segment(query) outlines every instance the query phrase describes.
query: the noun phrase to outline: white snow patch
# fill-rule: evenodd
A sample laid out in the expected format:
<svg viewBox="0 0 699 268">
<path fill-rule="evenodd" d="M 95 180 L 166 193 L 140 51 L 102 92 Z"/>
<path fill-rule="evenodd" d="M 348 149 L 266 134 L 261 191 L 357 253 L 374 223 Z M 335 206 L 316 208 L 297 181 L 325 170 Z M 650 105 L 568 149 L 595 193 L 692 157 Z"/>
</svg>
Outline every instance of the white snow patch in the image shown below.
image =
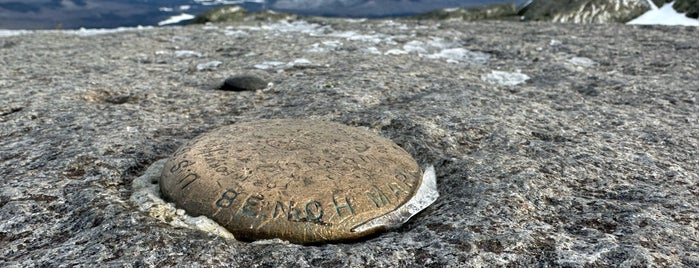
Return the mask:
<svg viewBox="0 0 699 268">
<path fill-rule="evenodd" d="M 552 46 L 558 46 L 562 44 L 562 42 L 558 40 L 552 39 L 551 41 L 550 39 L 549 45 Z"/>
<path fill-rule="evenodd" d="M 359 226 L 353 228 L 352 231 L 361 232 L 382 226 L 391 229 L 399 227 L 406 222 L 412 217 L 429 206 L 437 200 L 439 196 L 437 188 L 436 174 L 433 166 L 429 166 L 423 173 L 422 182 L 419 186 L 416 193 L 405 203 L 393 211 L 371 220 Z"/>
<path fill-rule="evenodd" d="M 481 80 L 488 83 L 495 85 L 506 86 L 515 86 L 523 83 L 530 79 L 528 75 L 518 72 L 513 72 L 495 71 L 495 70 L 490 73 L 481 75 Z"/>
<path fill-rule="evenodd" d="M 195 51 L 187 50 L 180 50 L 170 51 L 158 50 L 160 51 L 156 51 L 156 55 L 173 55 L 177 58 L 190 58 L 195 57 L 200 58 L 198 57 L 203 57 L 203 54 L 199 52 Z"/>
<path fill-rule="evenodd" d="M 224 33 L 224 35 L 228 36 L 237 37 L 245 37 L 250 35 L 247 32 L 239 30 L 225 30 Z"/>
<path fill-rule="evenodd" d="M 313 65 L 311 61 L 307 59 L 303 58 L 299 58 L 301 59 L 296 59 L 289 63 L 292 64 L 294 66 L 311 66 Z"/>
<path fill-rule="evenodd" d="M 400 30 L 407 30 L 409 29 L 407 25 L 402 23 L 396 22 L 392 20 L 385 20 L 378 26 L 388 27 L 392 27 L 396 28 Z"/>
<path fill-rule="evenodd" d="M 353 31 L 345 31 L 341 32 L 332 32 L 326 35 L 327 36 L 340 38 L 344 38 L 351 41 L 358 41 L 378 44 L 382 42 L 390 43 L 392 42 L 391 37 L 384 34 L 363 34 Z"/>
<path fill-rule="evenodd" d="M 348 18 L 343 20 L 347 21 L 345 22 L 352 23 L 362 23 L 367 21 L 368 20 L 367 18 L 363 18 L 355 19 Z"/>
<path fill-rule="evenodd" d="M 174 51 L 174 53 L 175 57 L 180 58 L 198 57 L 202 57 L 203 55 L 202 53 L 194 51 L 188 50 L 176 50 L 178 51 Z"/>
<path fill-rule="evenodd" d="M 380 50 L 378 48 L 371 46 L 373 47 L 369 47 L 362 49 L 363 52 L 371 54 L 382 54 Z"/>
<path fill-rule="evenodd" d="M 673 9 L 672 5 L 674 4 L 674 1 L 670 3 L 667 3 L 660 8 L 652 9 L 648 11 L 640 16 L 628 22 L 627 24 L 646 25 L 674 25 L 695 26 L 699 26 L 699 20 L 686 17 L 684 13 L 679 13 Z"/>
<path fill-rule="evenodd" d="M 208 6 L 209 5 L 235 5 L 244 3 L 248 2 L 249 3 L 258 3 L 262 4 L 265 3 L 265 0 L 193 0 L 193 1 L 202 5 Z"/>
<path fill-rule="evenodd" d="M 584 57 L 574 57 L 570 59 L 569 58 L 568 62 L 574 65 L 584 67 L 591 67 L 597 65 L 597 61 L 596 63 L 594 60 Z"/>
<path fill-rule="evenodd" d="M 7 37 L 21 35 L 33 33 L 33 31 L 25 30 L 8 30 L 0 29 L 0 37 Z"/>
<path fill-rule="evenodd" d="M 287 69 L 295 67 L 318 67 L 319 65 L 314 64 L 309 60 L 304 58 L 300 58 L 289 62 L 273 61 L 267 61 L 254 65 L 254 68 L 265 70 L 273 69 L 279 72 L 281 72 Z"/>
<path fill-rule="evenodd" d="M 89 36 L 105 34 L 133 31 L 138 31 L 148 29 L 152 29 L 155 27 L 149 26 L 139 26 L 135 27 L 122 27 L 107 29 L 102 28 L 100 29 L 91 29 L 81 28 L 78 30 L 48 30 L 45 32 L 56 32 L 68 34 L 72 34 L 80 36 Z"/>
<path fill-rule="evenodd" d="M 214 25 L 209 22 L 207 22 L 203 27 L 202 25 L 202 29 L 207 30 L 218 30 L 219 28 L 218 26 Z"/>
<path fill-rule="evenodd" d="M 329 47 L 333 47 L 334 48 L 339 46 L 342 45 L 342 42 L 337 40 L 329 40 L 325 41 L 322 41 L 322 44 Z"/>
<path fill-rule="evenodd" d="M 257 30 L 255 29 L 266 30 L 271 30 L 281 32 L 298 32 L 317 35 L 321 34 L 326 27 L 313 23 L 309 23 L 305 21 L 295 21 L 291 22 L 285 21 L 281 21 L 276 23 L 271 24 L 263 25 L 259 27 L 250 27 L 251 30 Z"/>
<path fill-rule="evenodd" d="M 658 10 L 658 8 L 652 0 L 646 0 L 647 4 L 648 3 L 651 8 L 651 10 Z"/>
<path fill-rule="evenodd" d="M 312 44 L 310 48 L 306 50 L 309 52 L 313 52 L 320 53 L 327 52 L 331 50 L 333 50 L 342 45 L 342 42 L 337 40 L 330 40 L 326 41 L 322 41 L 321 43 L 316 43 Z"/>
<path fill-rule="evenodd" d="M 196 229 L 229 239 L 234 239 L 234 236 L 227 230 L 212 220 L 204 216 L 194 217 L 187 215 L 185 211 L 181 209 L 177 209 L 173 203 L 169 203 L 163 200 L 159 188 L 159 183 L 161 172 L 167 159 L 163 159 L 155 162 L 150 166 L 142 176 L 137 178 L 132 181 L 132 186 L 133 192 L 129 200 L 136 205 L 137 209 L 151 217 L 175 227 Z"/>
<path fill-rule="evenodd" d="M 460 44 L 456 43 L 458 42 L 445 40 L 437 37 L 433 37 L 432 40 L 428 41 L 427 45 L 431 47 L 440 49 L 453 48 L 458 46 Z"/>
<path fill-rule="evenodd" d="M 383 54 L 388 55 L 404 55 L 409 53 L 409 52 L 404 50 L 398 49 L 390 49 Z"/>
<path fill-rule="evenodd" d="M 174 10 L 173 8 L 169 7 L 161 7 L 160 6 L 159 11 L 164 12 L 173 12 Z"/>
<path fill-rule="evenodd" d="M 182 13 L 182 14 L 174 16 L 172 16 L 169 18 L 165 20 L 158 22 L 158 25 L 161 26 L 165 25 L 174 24 L 184 21 L 193 19 L 196 17 L 195 16 L 190 14 L 184 13 Z"/>
<path fill-rule="evenodd" d="M 224 63 L 220 61 L 209 61 L 211 62 L 201 63 L 196 66 L 196 67 L 198 71 L 212 70 Z"/>
<path fill-rule="evenodd" d="M 403 45 L 403 50 L 407 51 L 408 52 L 426 53 L 428 52 L 426 48 L 425 49 L 426 44 L 425 43 L 421 41 L 413 40 L 414 41 L 410 41 Z"/>
<path fill-rule="evenodd" d="M 452 63 L 465 63 L 484 64 L 490 59 L 490 55 L 482 52 L 476 52 L 472 51 L 462 48 L 446 48 L 448 49 L 443 49 L 439 52 L 433 54 L 427 55 L 427 58 L 434 59 L 446 59 L 447 62 Z"/>
<path fill-rule="evenodd" d="M 89 36 L 121 32 L 136 31 L 144 30 L 149 29 L 155 28 L 151 26 L 138 26 L 136 27 L 122 27 L 107 29 L 102 28 L 98 29 L 91 29 L 81 28 L 77 30 L 6 30 L 0 29 L 0 37 L 5 37 L 35 33 L 52 33 L 71 34 L 81 36 Z"/>
<path fill-rule="evenodd" d="M 265 70 L 278 68 L 277 67 L 283 66 L 287 64 L 286 62 L 274 61 L 266 61 L 259 64 L 254 65 L 255 68 Z"/>
</svg>

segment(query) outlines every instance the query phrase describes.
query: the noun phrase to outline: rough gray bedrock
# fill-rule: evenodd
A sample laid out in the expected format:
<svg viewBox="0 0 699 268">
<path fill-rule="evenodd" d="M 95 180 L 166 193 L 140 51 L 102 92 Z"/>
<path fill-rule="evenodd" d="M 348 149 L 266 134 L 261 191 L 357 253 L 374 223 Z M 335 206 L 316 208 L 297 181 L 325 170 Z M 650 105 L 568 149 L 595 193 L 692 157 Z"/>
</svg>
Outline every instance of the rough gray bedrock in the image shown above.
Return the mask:
<svg viewBox="0 0 699 268">
<path fill-rule="evenodd" d="M 485 266 L 571 266 L 699 266 L 699 112 L 698 29 L 694 27 L 638 27 L 622 25 L 577 25 L 503 22 L 431 22 L 351 21 L 322 19 L 307 23 L 247 24 L 256 28 L 220 25 L 162 28 L 91 36 L 46 32 L 0 38 L 0 266 L 62 265 L 263 266 Z M 153 162 L 167 156 L 188 139 L 218 126 L 263 118 L 320 118 L 367 128 L 395 141 L 425 166 L 432 163 L 436 167 L 441 199 L 398 230 L 358 243 L 305 246 L 278 243 L 256 244 L 227 240 L 194 230 L 171 227 L 138 211 L 129 200 L 131 181 Z M 274 84 L 260 91 L 233 92 L 212 90 L 229 76 L 254 72 Z M 512 86 L 501 86 L 486 77 L 495 70 L 530 79 Z M 424 51 L 415 50 L 416 41 L 423 41 Z M 221 62 L 202 69 L 200 64 L 217 61 Z M 450 53 L 459 57 L 439 58 Z"/>
</svg>

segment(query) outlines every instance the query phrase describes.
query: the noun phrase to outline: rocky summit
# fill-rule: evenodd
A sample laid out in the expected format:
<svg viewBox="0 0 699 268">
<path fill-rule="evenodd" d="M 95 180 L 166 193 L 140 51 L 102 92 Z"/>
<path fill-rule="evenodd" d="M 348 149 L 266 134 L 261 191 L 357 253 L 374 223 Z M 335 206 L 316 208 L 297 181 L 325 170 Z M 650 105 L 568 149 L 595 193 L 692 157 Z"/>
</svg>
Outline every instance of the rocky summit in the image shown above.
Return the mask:
<svg viewBox="0 0 699 268">
<path fill-rule="evenodd" d="M 699 62 L 697 58 L 699 31 L 696 27 L 671 27 L 525 22 L 500 22 L 310 19 L 301 20 L 249 21 L 166 28 L 126 29 L 111 31 L 31 31 L 4 33 L 0 44 L 0 267 L 106 266 L 357 267 L 590 267 L 699 266 Z M 217 228 L 191 228 L 206 221 L 191 214 L 187 225 L 175 219 L 186 215 L 165 203 L 152 206 L 138 200 L 159 198 L 156 190 L 132 199 L 137 189 L 158 181 L 137 179 L 146 173 L 158 174 L 161 166 L 150 167 L 199 134 L 226 125 L 270 118 L 311 118 L 360 127 L 396 142 L 424 168 L 434 164 L 440 199 L 398 229 L 356 242 L 303 246 L 279 240 L 239 241 Z M 251 73 L 269 82 L 264 88 L 241 91 L 218 90 L 227 78 Z"/>
</svg>

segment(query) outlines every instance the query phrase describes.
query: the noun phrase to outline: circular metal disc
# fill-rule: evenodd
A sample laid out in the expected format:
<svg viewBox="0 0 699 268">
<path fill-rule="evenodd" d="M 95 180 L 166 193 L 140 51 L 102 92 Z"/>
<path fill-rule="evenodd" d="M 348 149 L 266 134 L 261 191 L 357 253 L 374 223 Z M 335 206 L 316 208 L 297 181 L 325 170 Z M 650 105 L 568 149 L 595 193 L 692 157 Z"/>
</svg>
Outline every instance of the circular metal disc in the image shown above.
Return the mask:
<svg viewBox="0 0 699 268">
<path fill-rule="evenodd" d="M 352 230 L 357 226 L 395 210 L 413 196 L 422 179 L 422 173 L 416 161 L 405 151 L 389 140 L 364 130 L 330 122 L 307 120 L 278 119 L 234 124 L 217 129 L 192 140 L 177 150 L 165 165 L 161 177 L 161 190 L 165 197 L 194 216 L 205 215 L 227 228 L 236 238 L 246 240 L 278 238 L 296 243 L 310 243 L 351 240 L 383 230 L 386 225 L 368 229 Z"/>
</svg>

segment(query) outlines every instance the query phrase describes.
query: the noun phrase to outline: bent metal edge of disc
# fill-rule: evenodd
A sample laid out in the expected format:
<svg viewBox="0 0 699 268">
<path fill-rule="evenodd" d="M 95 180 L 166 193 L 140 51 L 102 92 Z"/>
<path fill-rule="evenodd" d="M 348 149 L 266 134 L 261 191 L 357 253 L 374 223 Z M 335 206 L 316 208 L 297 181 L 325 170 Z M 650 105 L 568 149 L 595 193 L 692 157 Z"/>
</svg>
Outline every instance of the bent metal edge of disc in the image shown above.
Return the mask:
<svg viewBox="0 0 699 268">
<path fill-rule="evenodd" d="M 219 128 L 195 138 L 178 149 L 165 165 L 161 177 L 161 193 L 192 216 L 206 215 L 229 230 L 237 239 L 252 240 L 278 238 L 295 243 L 311 243 L 353 240 L 401 224 L 411 216 L 400 216 L 398 220 L 391 218 L 385 223 L 378 223 L 383 215 L 400 214 L 398 209 L 415 195 L 422 182 L 422 173 L 417 163 L 408 153 L 391 141 L 367 131 L 331 122 L 312 120 L 278 119 L 240 123 Z"/>
</svg>

